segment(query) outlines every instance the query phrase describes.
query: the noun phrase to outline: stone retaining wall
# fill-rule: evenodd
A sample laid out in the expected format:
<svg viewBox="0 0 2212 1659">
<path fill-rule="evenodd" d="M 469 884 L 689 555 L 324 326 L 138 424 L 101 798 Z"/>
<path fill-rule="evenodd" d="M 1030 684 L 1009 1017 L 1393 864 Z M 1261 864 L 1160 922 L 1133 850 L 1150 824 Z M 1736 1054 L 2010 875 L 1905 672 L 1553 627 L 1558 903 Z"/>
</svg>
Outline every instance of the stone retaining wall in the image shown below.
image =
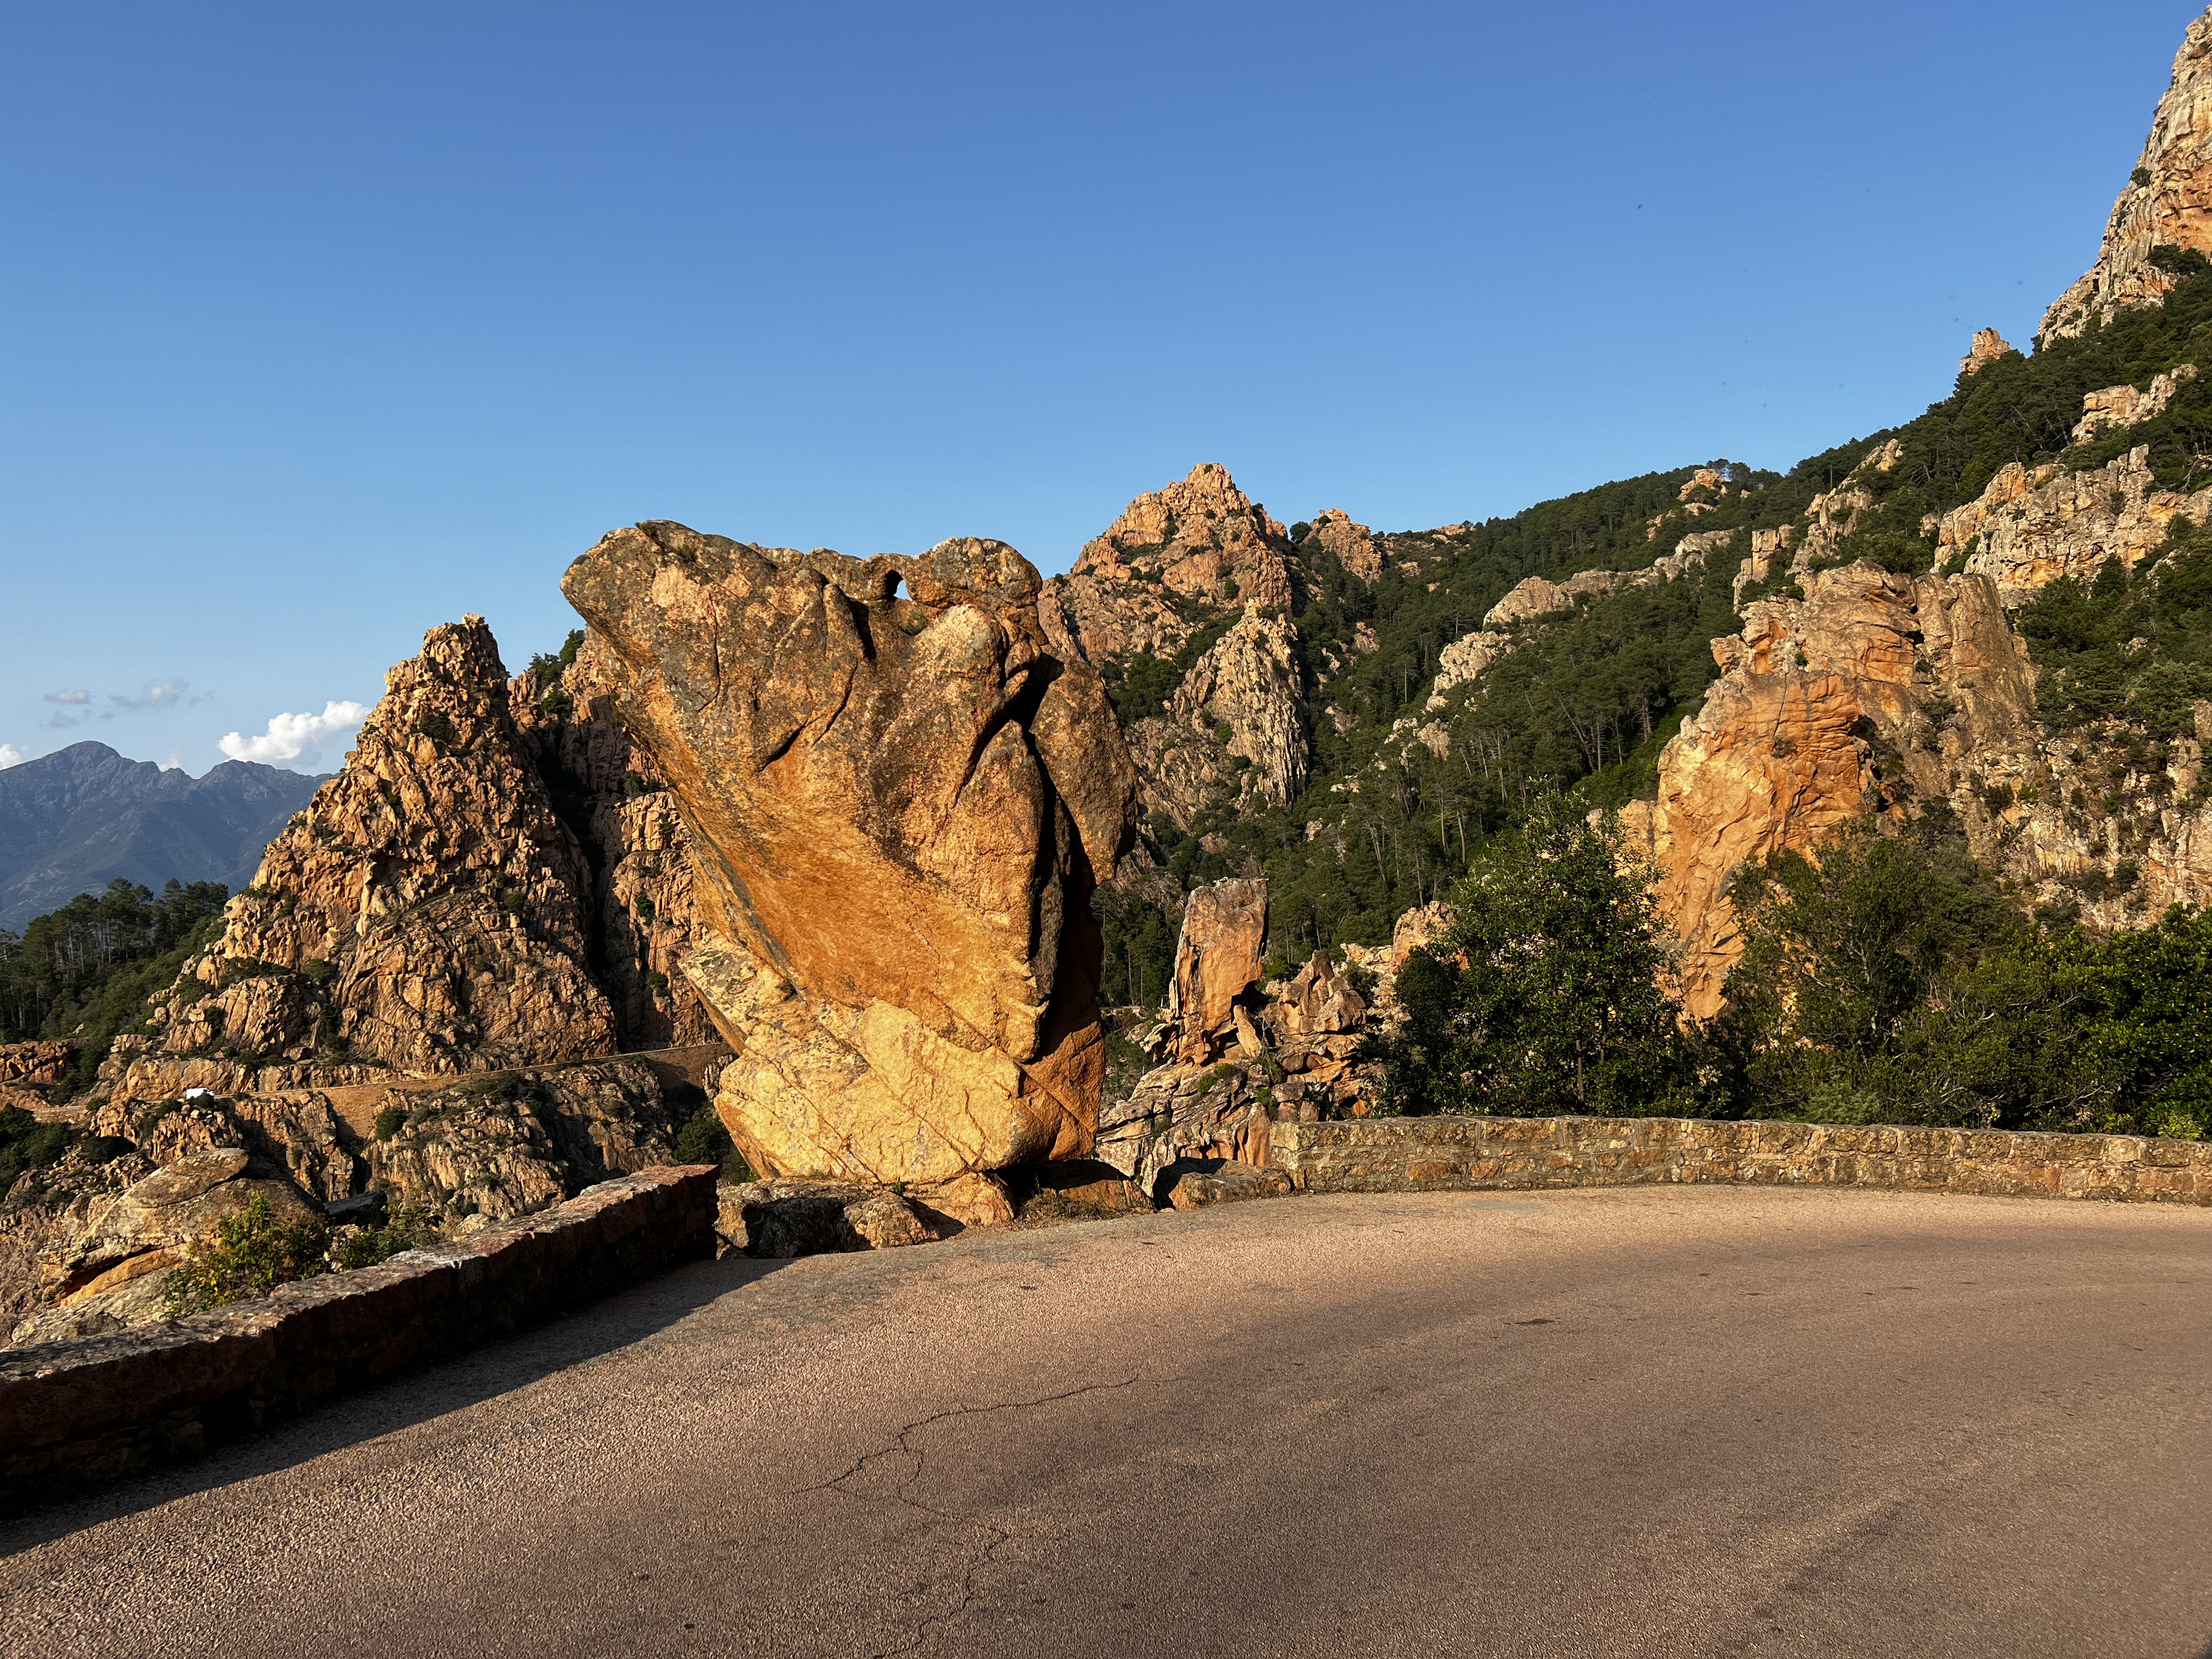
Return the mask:
<svg viewBox="0 0 2212 1659">
<path fill-rule="evenodd" d="M 715 1249 L 716 1171 L 710 1166 L 656 1168 L 596 1185 L 556 1208 L 495 1224 L 464 1240 L 398 1255 L 380 1266 L 282 1285 L 273 1295 L 168 1323 L 0 1354 L 0 1513 L 15 1513 L 89 1486 L 181 1460 L 349 1390 L 519 1330 Z"/>
<path fill-rule="evenodd" d="M 1303 1192 L 1372 1192 L 1722 1182 L 1766 1185 L 1842 1185 L 1996 1195 L 2212 1203 L 2212 1143 L 2136 1137 L 1753 1121 L 1565 1117 L 1529 1119 L 1464 1117 L 1342 1121 L 1273 1125 L 1270 1160 Z"/>
</svg>

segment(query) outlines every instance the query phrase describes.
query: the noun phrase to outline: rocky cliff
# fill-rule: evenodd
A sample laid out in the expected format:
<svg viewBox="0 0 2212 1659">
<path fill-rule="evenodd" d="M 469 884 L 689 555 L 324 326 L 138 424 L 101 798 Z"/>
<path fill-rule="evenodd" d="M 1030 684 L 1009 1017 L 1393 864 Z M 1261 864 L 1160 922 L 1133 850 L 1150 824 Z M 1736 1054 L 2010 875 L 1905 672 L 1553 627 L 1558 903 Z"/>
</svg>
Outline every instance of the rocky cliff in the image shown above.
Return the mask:
<svg viewBox="0 0 2212 1659">
<path fill-rule="evenodd" d="M 658 522 L 611 534 L 572 565 L 562 587 L 596 634 L 627 728 L 665 781 L 693 850 L 697 906 L 708 935 L 682 966 L 738 1057 L 721 1071 L 716 1106 L 736 1142 L 762 1173 L 930 1182 L 1032 1159 L 1081 1156 L 1091 1146 L 1103 1064 L 1092 887 L 1119 860 L 1133 830 L 1134 780 L 1100 679 L 1081 656 L 1054 646 L 1040 618 L 1038 576 L 1015 551 L 994 542 L 954 540 L 915 559 L 764 549 Z"/>
<path fill-rule="evenodd" d="M 476 617 L 430 630 L 420 656 L 392 670 L 346 764 L 266 849 L 252 886 L 230 901 L 221 943 L 193 962 L 151 1013 L 149 1037 L 120 1039 L 108 1065 L 116 1099 L 166 1098 L 195 1085 L 226 1093 L 358 1079 L 383 1068 L 424 1073 L 495 1068 L 610 1052 L 617 1045 L 615 1014 L 586 963 L 592 873 L 580 842 L 562 821 L 512 711 L 508 681 L 489 629 Z"/>
<path fill-rule="evenodd" d="M 1191 666 L 1159 714 L 1139 720 L 1128 731 L 1128 744 L 1142 786 L 1144 804 L 1188 830 L 1210 806 L 1286 805 L 1304 791 L 1310 760 L 1305 701 L 1296 632 L 1286 617 L 1256 607 L 1249 610 Z"/>
<path fill-rule="evenodd" d="M 535 760 L 561 817 L 575 831 L 592 876 L 586 900 L 590 961 L 596 983 L 612 1006 L 618 1037 L 623 1049 L 691 1046 L 717 1041 L 712 1021 L 679 970 L 680 960 L 707 936 L 696 900 L 692 858 L 682 817 L 648 757 L 630 738 L 618 718 L 602 645 L 586 635 L 575 657 L 550 686 L 527 674 L 511 683 L 510 701 L 517 729 L 535 748 Z"/>
<path fill-rule="evenodd" d="M 394 668 L 351 756 L 267 846 L 252 885 L 229 901 L 221 939 L 151 1000 L 142 1030 L 117 1038 L 92 1094 L 64 1105 L 54 1100 L 69 1044 L 17 1045 L 0 1066 L 9 1102 L 89 1135 L 58 1164 L 24 1174 L 0 1206 L 0 1325 L 23 1319 L 23 1341 L 86 1333 L 155 1316 L 165 1273 L 212 1224 L 260 1195 L 282 1214 L 383 1202 L 447 1237 L 559 1201 L 591 1181 L 668 1158 L 690 1085 L 672 1067 L 584 1057 L 714 1040 L 711 1024 L 674 965 L 696 941 L 689 854 L 670 798 L 617 725 L 596 657 L 587 649 L 552 683 L 507 677 L 489 630 L 473 617 L 429 631 L 421 655 Z M 161 1183 L 173 1164 L 218 1152 L 234 1164 L 181 1198 Z"/>
<path fill-rule="evenodd" d="M 2175 273 L 2153 258 L 2160 248 L 2212 253 L 2212 11 L 2191 22 L 2174 63 L 2171 83 L 2155 108 L 2148 137 L 2130 180 L 2115 204 L 2094 265 L 2051 306 L 2041 324 L 2039 342 L 2079 336 L 2096 322 L 2109 322 L 2120 309 L 2154 303 L 2172 289 Z"/>
<path fill-rule="evenodd" d="M 1627 848 L 1653 869 L 1658 908 L 1680 943 L 1679 992 L 1692 1018 L 1708 1018 L 1721 1007 L 1723 983 L 1743 948 L 1726 888 L 1739 866 L 1782 850 L 1810 851 L 1843 823 L 1871 812 L 1904 812 L 1925 798 L 1960 796 L 1968 812 L 1979 811 L 1965 781 L 1967 767 L 2033 742 L 2033 680 L 2026 648 L 2006 623 L 1995 584 L 1985 577 L 1899 576 L 1865 562 L 1805 577 L 1805 598 L 1759 600 L 1748 606 L 1741 635 L 1713 642 L 1723 673 L 1697 714 L 1662 753 L 1656 799 L 1632 803 L 1621 814 Z"/>
<path fill-rule="evenodd" d="M 1284 526 L 1237 488 L 1225 467 L 1208 462 L 1196 466 L 1183 481 L 1136 498 L 1107 529 L 1083 548 L 1069 574 L 1043 584 L 1042 625 L 1057 645 L 1095 664 L 1142 653 L 1170 658 L 1208 621 L 1243 607 L 1291 608 L 1290 546 Z"/>
</svg>

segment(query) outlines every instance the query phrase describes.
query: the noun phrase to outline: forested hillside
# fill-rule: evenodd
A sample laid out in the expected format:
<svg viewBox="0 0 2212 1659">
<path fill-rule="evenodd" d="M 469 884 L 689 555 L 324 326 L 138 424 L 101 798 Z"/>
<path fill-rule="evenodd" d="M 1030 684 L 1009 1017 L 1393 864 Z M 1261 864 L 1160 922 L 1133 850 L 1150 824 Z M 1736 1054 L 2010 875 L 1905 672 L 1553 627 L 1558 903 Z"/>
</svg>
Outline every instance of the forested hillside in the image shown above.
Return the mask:
<svg viewBox="0 0 2212 1659">
<path fill-rule="evenodd" d="M 1855 728 L 1885 849 L 1830 873 L 1795 852 L 1742 874 L 1732 891 L 1753 950 L 1726 1019 L 1674 1048 L 1657 1099 L 1686 1088 L 1709 1111 L 2196 1131 L 2212 1116 L 2188 1030 L 2197 994 L 2160 988 L 2163 974 L 2189 975 L 2205 946 L 2196 920 L 2124 908 L 2142 870 L 2168 861 L 2207 793 L 2197 778 L 2212 683 L 2212 533 L 2199 528 L 2212 480 L 2212 383 L 2193 373 L 2212 337 L 2212 271 L 2200 253 L 2160 251 L 2168 293 L 2029 356 L 1999 346 L 1966 362 L 1952 394 L 1917 417 L 1770 473 L 1722 459 L 1603 486 L 1486 523 L 1375 536 L 1380 573 L 1363 579 L 1304 523 L 1283 534 L 1311 767 L 1301 796 L 1282 806 L 1224 799 L 1186 824 L 1152 813 L 1140 866 L 1100 896 L 1109 1002 L 1156 1001 L 1168 975 L 1183 892 L 1231 874 L 1265 874 L 1277 971 L 1323 946 L 1387 942 L 1395 920 L 1511 853 L 1533 809 L 1554 799 L 1579 814 L 1654 799 L 1663 757 L 1747 640 L 1816 625 L 1808 592 L 1856 565 L 1938 607 L 1957 583 L 1994 580 L 2038 679 L 2022 763 L 2008 775 L 1942 736 L 1959 717 L 1923 665 L 1887 718 Z M 1109 665 L 1125 724 L 1150 716 L 1227 626 L 1217 616 L 1170 660 L 1140 656 Z M 1483 620 L 1525 578 L 1562 582 L 1581 572 L 1648 573 L 1535 615 Z M 1824 956 L 1856 949 L 1900 966 L 1827 1005 Z M 1869 884 L 1892 892 L 1897 916 L 1877 921 Z M 1439 674 L 1475 641 L 1474 672 Z M 2148 930 L 2137 942 L 2110 937 L 2113 921 Z M 1685 552 L 1671 580 L 1652 568 Z"/>
</svg>

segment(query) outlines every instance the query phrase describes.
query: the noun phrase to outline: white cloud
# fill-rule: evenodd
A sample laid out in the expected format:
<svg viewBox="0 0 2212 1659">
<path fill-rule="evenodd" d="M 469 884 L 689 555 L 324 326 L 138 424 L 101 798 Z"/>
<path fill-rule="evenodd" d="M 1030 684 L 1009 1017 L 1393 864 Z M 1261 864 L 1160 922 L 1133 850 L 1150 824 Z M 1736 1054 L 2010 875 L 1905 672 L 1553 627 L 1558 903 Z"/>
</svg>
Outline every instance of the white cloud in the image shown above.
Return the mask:
<svg viewBox="0 0 2212 1659">
<path fill-rule="evenodd" d="M 171 706 L 179 702 L 189 687 L 190 682 L 179 678 L 148 682 L 141 693 L 137 698 L 111 695 L 108 700 L 115 708 L 131 709 L 149 709 Z"/>
<path fill-rule="evenodd" d="M 91 693 L 88 690 L 65 689 L 46 694 L 44 700 L 53 703 L 70 705 L 83 705 L 91 702 Z"/>
<path fill-rule="evenodd" d="M 284 713 L 270 717 L 265 733 L 250 738 L 235 731 L 219 739 L 218 748 L 230 759 L 267 763 L 290 762 L 319 749 L 320 744 L 358 728 L 368 712 L 368 707 L 353 701 L 331 701 L 320 714 Z"/>
<path fill-rule="evenodd" d="M 0 742 L 0 771 L 21 763 L 30 758 L 11 744 Z"/>
</svg>

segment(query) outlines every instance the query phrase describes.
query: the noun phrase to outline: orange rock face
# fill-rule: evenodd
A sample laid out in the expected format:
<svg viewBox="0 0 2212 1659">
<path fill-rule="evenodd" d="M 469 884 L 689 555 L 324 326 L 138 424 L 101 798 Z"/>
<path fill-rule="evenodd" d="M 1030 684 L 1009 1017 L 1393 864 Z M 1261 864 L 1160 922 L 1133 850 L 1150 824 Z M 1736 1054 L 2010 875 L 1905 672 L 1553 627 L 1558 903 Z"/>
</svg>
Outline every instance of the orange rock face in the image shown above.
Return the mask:
<svg viewBox="0 0 2212 1659">
<path fill-rule="evenodd" d="M 2113 207 L 2095 264 L 2050 307 L 2039 330 L 2039 340 L 2080 336 L 2094 320 L 2109 321 L 2118 310 L 2158 301 L 2172 288 L 2174 278 L 2150 261 L 2153 251 L 2162 245 L 2212 253 L 2212 12 L 2191 23 L 2174 63 L 2172 82 L 2154 112 L 2151 131 L 2135 172 Z"/>
<path fill-rule="evenodd" d="M 585 966 L 588 868 L 578 842 L 560 819 L 511 713 L 507 679 L 489 629 L 472 617 L 429 631 L 420 656 L 393 669 L 345 767 L 267 848 L 252 887 L 229 902 L 221 944 L 192 963 L 153 1012 L 154 1037 L 120 1039 L 108 1065 L 117 1100 L 163 1098 L 194 1084 L 227 1093 L 355 1080 L 384 1068 L 432 1073 L 546 1063 L 613 1050 L 617 1039 L 613 1012 Z"/>
<path fill-rule="evenodd" d="M 2014 349 L 1994 327 L 1977 331 L 1972 340 L 1969 354 L 1960 362 L 1960 372 L 1969 376 L 1974 375 L 1990 362 L 1996 361 Z"/>
<path fill-rule="evenodd" d="M 1194 890 L 1188 896 L 1164 1019 L 1172 1035 L 1173 1058 L 1186 1064 L 1201 1064 L 1247 1042 L 1249 1019 L 1240 1028 L 1241 1004 L 1261 976 L 1267 919 L 1267 884 L 1263 878 L 1231 878 Z"/>
<path fill-rule="evenodd" d="M 1755 602 L 1741 636 L 1714 642 L 1724 673 L 1699 711 L 1662 752 L 1656 800 L 1634 804 L 1621 814 L 1626 851 L 1654 866 L 1656 906 L 1678 942 L 1678 990 L 1692 1018 L 1708 1018 L 1721 1007 L 1723 982 L 1744 948 L 1726 889 L 1739 866 L 1784 849 L 1809 853 L 1845 821 L 1899 805 L 1899 792 L 1948 794 L 1959 755 L 2016 738 L 2032 728 L 2033 680 L 2024 647 L 2007 625 L 1994 584 L 1980 577 L 1897 576 L 1865 562 L 1808 578 L 1808 599 Z M 1877 779 L 1869 737 L 1883 737 L 1904 757 L 1901 777 Z M 1929 731 L 1929 705 L 1953 710 L 1941 738 Z"/>
<path fill-rule="evenodd" d="M 1135 499 L 1108 529 L 1083 549 L 1069 574 L 1046 582 L 1042 614 L 1054 641 L 1094 663 L 1139 653 L 1171 657 L 1201 624 L 1204 617 L 1255 605 L 1288 612 L 1292 597 L 1285 529 L 1237 489 L 1225 468 L 1210 462 L 1195 467 L 1184 481 Z"/>
<path fill-rule="evenodd" d="M 562 586 L 598 637 L 624 721 L 672 795 L 693 851 L 698 911 L 709 935 L 684 969 L 738 1056 L 720 1073 L 716 1109 L 763 1174 L 931 1182 L 1033 1158 L 1079 1156 L 1090 1147 L 1103 1069 L 1097 933 L 1087 908 L 1097 875 L 1111 869 L 1134 831 L 1134 779 L 1101 682 L 1084 661 L 1054 649 L 1038 616 L 1039 578 L 1013 550 L 987 541 L 951 541 L 915 559 L 763 549 L 658 522 L 612 533 L 571 567 Z"/>
</svg>

